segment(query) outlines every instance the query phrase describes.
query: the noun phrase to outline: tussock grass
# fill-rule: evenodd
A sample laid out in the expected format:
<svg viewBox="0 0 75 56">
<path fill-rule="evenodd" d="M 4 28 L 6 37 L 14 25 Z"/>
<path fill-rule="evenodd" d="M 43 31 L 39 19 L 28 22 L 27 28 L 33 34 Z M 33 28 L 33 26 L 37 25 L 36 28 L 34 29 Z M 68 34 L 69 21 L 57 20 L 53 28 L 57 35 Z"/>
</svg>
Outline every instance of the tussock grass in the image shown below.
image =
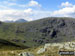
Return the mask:
<svg viewBox="0 0 75 56">
<path fill-rule="evenodd" d="M 35 56 L 61 56 L 58 54 L 59 53 L 59 48 L 58 47 L 50 47 L 46 49 L 46 51 L 43 53 L 42 54 L 37 54 L 37 51 L 44 46 L 37 47 L 37 48 L 29 48 L 24 50 L 8 50 L 8 51 L 0 51 L 0 56 L 19 56 L 20 53 L 22 53 L 22 52 L 30 52 L 30 53 L 33 53 Z M 64 51 L 70 51 L 70 50 L 67 50 L 63 48 L 62 50 Z M 66 56 L 65 54 L 64 56 Z M 72 50 L 71 51 L 72 51 Z"/>
</svg>

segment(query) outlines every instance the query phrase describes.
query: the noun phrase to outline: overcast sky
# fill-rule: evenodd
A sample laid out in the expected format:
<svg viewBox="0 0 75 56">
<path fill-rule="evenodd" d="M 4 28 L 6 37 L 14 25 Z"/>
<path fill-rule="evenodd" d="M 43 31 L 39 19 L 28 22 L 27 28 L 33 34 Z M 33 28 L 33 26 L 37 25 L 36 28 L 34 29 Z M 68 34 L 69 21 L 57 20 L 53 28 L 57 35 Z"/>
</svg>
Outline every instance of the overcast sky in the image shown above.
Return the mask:
<svg viewBox="0 0 75 56">
<path fill-rule="evenodd" d="M 30 21 L 38 19 L 45 17 L 75 17 L 75 0 L 0 0 L 0 19 L 1 21 L 10 20 L 24 19 Z"/>
</svg>

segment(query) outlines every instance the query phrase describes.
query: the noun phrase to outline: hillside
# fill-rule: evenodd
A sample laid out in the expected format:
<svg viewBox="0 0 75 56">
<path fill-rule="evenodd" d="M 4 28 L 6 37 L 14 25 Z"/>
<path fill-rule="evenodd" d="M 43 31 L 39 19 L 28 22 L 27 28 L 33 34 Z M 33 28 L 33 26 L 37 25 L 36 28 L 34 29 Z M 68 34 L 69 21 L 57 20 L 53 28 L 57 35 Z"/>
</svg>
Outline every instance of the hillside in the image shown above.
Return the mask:
<svg viewBox="0 0 75 56">
<path fill-rule="evenodd" d="M 21 46 L 8 41 L 1 39 L 0 40 L 0 51 L 5 50 L 5 51 L 8 50 L 20 50 L 25 48 L 29 48 L 25 46 L 23 47 Z"/>
<path fill-rule="evenodd" d="M 35 47 L 40 45 L 44 45 L 46 43 L 51 43 L 62 42 L 66 42 L 75 40 L 75 19 L 71 18 L 64 17 L 62 18 L 58 17 L 60 18 L 56 17 L 47 17 L 49 18 L 44 18 L 39 20 L 23 23 L 5 23 L 1 22 L 0 25 L 0 39 L 2 39 L 18 45 L 24 47 L 24 46 L 31 47 Z"/>
</svg>

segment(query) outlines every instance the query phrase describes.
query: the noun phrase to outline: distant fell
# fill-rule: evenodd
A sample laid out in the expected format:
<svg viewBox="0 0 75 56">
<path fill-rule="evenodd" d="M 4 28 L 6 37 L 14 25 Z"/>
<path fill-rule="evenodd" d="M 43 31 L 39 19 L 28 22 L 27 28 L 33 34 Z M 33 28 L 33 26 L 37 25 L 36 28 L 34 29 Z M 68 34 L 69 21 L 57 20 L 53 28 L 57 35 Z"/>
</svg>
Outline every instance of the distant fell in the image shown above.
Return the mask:
<svg viewBox="0 0 75 56">
<path fill-rule="evenodd" d="M 21 23 L 27 22 L 28 21 L 23 19 L 19 19 L 14 22 Z"/>
<path fill-rule="evenodd" d="M 19 19 L 15 21 L 11 20 L 12 21 L 7 20 L 3 22 L 10 23 L 23 23 L 28 21 L 24 19 Z"/>
</svg>

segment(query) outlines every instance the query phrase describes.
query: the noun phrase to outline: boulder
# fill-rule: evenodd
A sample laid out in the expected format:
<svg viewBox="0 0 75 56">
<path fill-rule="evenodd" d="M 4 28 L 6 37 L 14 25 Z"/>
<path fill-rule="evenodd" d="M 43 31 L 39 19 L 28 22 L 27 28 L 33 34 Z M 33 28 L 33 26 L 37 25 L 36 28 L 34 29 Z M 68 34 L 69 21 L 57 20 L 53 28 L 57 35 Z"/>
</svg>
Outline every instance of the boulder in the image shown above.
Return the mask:
<svg viewBox="0 0 75 56">
<path fill-rule="evenodd" d="M 46 49 L 53 46 L 54 48 L 54 46 L 58 46 L 60 48 L 58 49 L 63 48 L 63 44 L 57 43 L 51 43 L 53 44 L 47 43 L 49 44 L 45 44 L 44 48 Z"/>
<path fill-rule="evenodd" d="M 45 49 L 51 46 L 51 44 L 49 43 L 47 45 L 46 43 L 44 47 Z"/>
<path fill-rule="evenodd" d="M 41 49 L 37 51 L 37 54 L 40 54 L 45 52 L 47 50 L 45 48 L 41 48 Z"/>
<path fill-rule="evenodd" d="M 20 53 L 20 56 L 35 56 L 31 53 L 27 52 L 22 52 L 24 53 Z"/>
</svg>

